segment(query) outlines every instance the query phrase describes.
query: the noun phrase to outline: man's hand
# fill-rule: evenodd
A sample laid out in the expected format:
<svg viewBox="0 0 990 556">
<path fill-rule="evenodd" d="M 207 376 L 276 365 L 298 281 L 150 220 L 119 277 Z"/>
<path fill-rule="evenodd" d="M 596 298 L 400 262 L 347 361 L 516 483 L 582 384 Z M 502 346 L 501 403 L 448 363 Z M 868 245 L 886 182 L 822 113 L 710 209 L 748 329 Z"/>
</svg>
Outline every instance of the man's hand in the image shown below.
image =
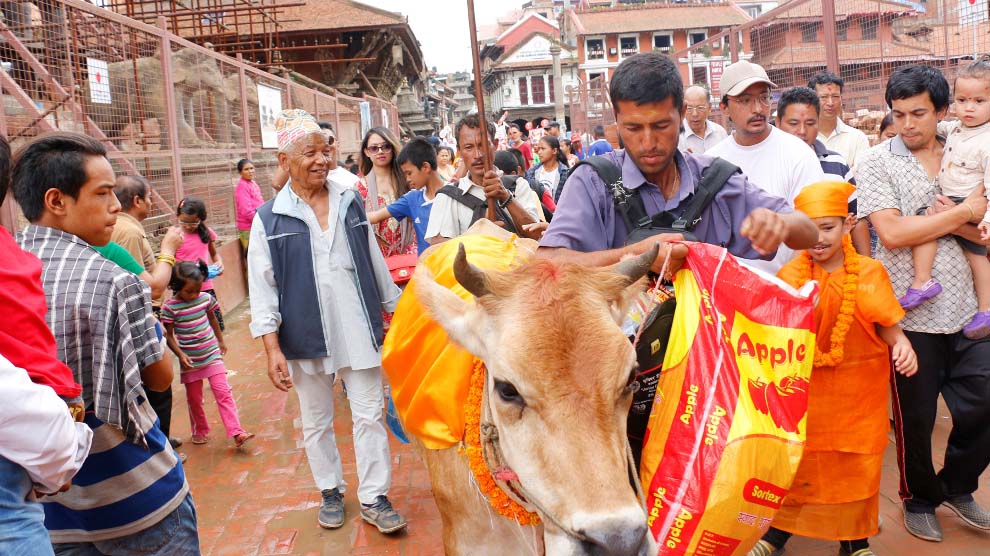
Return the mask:
<svg viewBox="0 0 990 556">
<path fill-rule="evenodd" d="M 535 239 L 540 239 L 550 224 L 547 222 L 542 221 L 529 224 L 524 224 L 522 227 L 524 232 L 529 235 L 530 238 Z"/>
<path fill-rule="evenodd" d="M 179 226 L 171 226 L 163 237 L 161 242 L 160 251 L 160 255 L 174 256 L 176 251 L 181 245 L 183 240 L 184 234 L 182 230 Z"/>
<path fill-rule="evenodd" d="M 501 179 L 494 170 L 490 170 L 485 173 L 482 184 L 487 198 L 491 198 L 504 203 L 509 197 L 509 192 L 502 184 Z"/>
<path fill-rule="evenodd" d="M 683 234 L 657 234 L 657 235 L 649 237 L 629 246 L 629 254 L 640 255 L 652 249 L 655 244 L 662 243 L 656 259 L 651 267 L 651 271 L 657 274 L 661 273 L 665 261 L 669 255 L 665 279 L 673 275 L 683 264 L 689 251 L 686 245 L 681 244 L 675 245 L 668 242 L 675 241 L 684 241 Z"/>
<path fill-rule="evenodd" d="M 948 211 L 953 209 L 960 205 L 964 206 L 972 212 L 967 214 L 973 214 L 968 223 L 974 223 L 978 221 L 977 218 L 981 219 L 987 208 L 987 199 L 984 197 L 983 188 L 978 188 L 969 194 L 962 202 L 958 204 L 948 197 L 941 195 L 937 195 L 934 205 L 929 209 L 928 213 L 932 214 L 936 214 Z"/>
<path fill-rule="evenodd" d="M 743 221 L 740 228 L 740 234 L 750 240 L 755 250 L 762 255 L 767 255 L 776 251 L 781 244 L 787 239 L 788 227 L 783 217 L 779 214 L 765 208 L 756 208 Z"/>
<path fill-rule="evenodd" d="M 280 350 L 268 351 L 268 374 L 269 378 L 275 387 L 281 391 L 286 392 L 293 387 L 293 384 L 288 371 L 287 362 L 283 354 Z"/>
<path fill-rule="evenodd" d="M 985 241 L 990 239 L 990 222 L 985 220 L 981 220 L 980 224 L 978 226 L 978 231 L 979 229 L 981 239 Z"/>
</svg>

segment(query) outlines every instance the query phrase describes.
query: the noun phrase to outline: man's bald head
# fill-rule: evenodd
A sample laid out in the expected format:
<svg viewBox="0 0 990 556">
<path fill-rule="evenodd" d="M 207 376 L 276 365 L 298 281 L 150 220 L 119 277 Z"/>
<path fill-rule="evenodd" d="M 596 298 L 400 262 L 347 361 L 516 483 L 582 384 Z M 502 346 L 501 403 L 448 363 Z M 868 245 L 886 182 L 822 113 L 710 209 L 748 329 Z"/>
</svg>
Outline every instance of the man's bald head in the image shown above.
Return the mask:
<svg viewBox="0 0 990 556">
<path fill-rule="evenodd" d="M 687 88 L 684 93 L 685 113 L 685 117 L 691 130 L 696 134 L 703 137 L 707 124 L 706 122 L 710 111 L 709 94 L 707 90 L 700 86 L 694 85 Z"/>
</svg>

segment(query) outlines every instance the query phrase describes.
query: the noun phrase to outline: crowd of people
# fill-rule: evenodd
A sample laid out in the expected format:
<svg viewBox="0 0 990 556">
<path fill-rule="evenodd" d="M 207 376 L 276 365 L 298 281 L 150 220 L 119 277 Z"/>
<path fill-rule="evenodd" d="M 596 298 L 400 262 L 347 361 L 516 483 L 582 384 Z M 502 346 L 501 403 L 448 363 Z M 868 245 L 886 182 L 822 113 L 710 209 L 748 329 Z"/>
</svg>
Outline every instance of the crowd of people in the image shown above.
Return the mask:
<svg viewBox="0 0 990 556">
<path fill-rule="evenodd" d="M 339 164 L 335 131 L 302 110 L 284 110 L 277 118 L 278 161 L 273 198 L 265 202 L 250 159 L 237 162 L 236 225 L 247 263 L 252 336 L 261 339 L 273 387 L 299 396 L 305 453 L 322 500 L 316 521 L 327 530 L 344 526 L 346 484 L 333 426 L 335 380 L 343 381 L 351 412 L 361 518 L 388 535 L 408 524 L 389 499 L 391 473 L 381 361 L 381 345 L 412 266 L 431 245 L 456 238 L 482 217 L 491 219 L 518 235 L 539 241 L 538 256 L 600 267 L 662 246 L 652 270 L 676 269 L 684 256 L 682 237 L 722 246 L 745 264 L 797 287 L 813 279 L 822 285 L 804 460 L 775 521 L 749 555 L 776 555 L 794 534 L 839 541 L 841 555 L 872 556 L 869 538 L 877 533 L 881 464 L 893 411 L 905 528 L 921 540 L 941 541 L 943 534 L 934 510 L 944 504 L 971 526 L 990 530 L 990 514 L 972 498 L 990 458 L 990 262 L 990 218 L 983 184 L 990 171 L 990 61 L 977 61 L 960 71 L 952 87 L 938 69 L 916 64 L 895 70 L 885 88 L 888 107 L 877 146 L 842 120 L 843 79 L 824 71 L 804 86 L 780 91 L 776 114 L 770 112 L 776 86 L 761 66 L 743 60 L 724 68 L 719 106 L 733 126 L 732 134 L 711 120 L 708 90 L 684 86 L 675 62 L 647 52 L 623 59 L 609 85 L 620 148 L 614 148 L 599 125 L 585 148 L 580 133 L 565 138 L 554 121 L 529 129 L 467 115 L 452 130 L 457 149 L 418 136 L 401 143 L 388 128 L 373 128 L 364 135 L 354 173 Z M 156 256 L 141 223 L 151 212 L 153 190 L 141 175 L 115 176 L 101 142 L 73 132 L 36 137 L 14 156 L 0 139 L 0 201 L 9 187 L 29 224 L 14 237 L 0 229 L 0 284 L 6 319 L 0 320 L 0 400 L 6 414 L 0 430 L 0 553 L 35 555 L 199 554 L 196 512 L 170 423 L 175 362 L 186 394 L 194 444 L 207 444 L 210 427 L 203 409 L 203 381 L 209 381 L 228 438 L 238 448 L 254 436 L 241 423 L 224 364 L 224 322 L 212 281 L 224 268 L 202 199 L 182 198 Z M 953 418 L 942 470 L 934 469 L 931 439 L 940 395 Z M 953 101 L 958 121 L 939 124 Z M 689 208 L 698 218 L 682 222 Z"/>
</svg>

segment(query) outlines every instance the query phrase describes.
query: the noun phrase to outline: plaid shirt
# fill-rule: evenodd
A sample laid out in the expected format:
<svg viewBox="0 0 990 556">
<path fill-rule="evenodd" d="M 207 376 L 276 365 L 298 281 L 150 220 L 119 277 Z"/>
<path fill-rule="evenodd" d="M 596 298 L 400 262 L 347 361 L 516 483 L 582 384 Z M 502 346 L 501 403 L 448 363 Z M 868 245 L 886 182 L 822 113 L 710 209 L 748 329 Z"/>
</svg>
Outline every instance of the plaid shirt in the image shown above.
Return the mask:
<svg viewBox="0 0 990 556">
<path fill-rule="evenodd" d="M 74 235 L 52 228 L 30 225 L 18 234 L 17 239 L 23 249 L 36 255 L 42 262 L 42 283 L 48 305 L 47 322 L 55 337 L 59 359 L 72 370 L 76 381 L 83 386 L 83 398 L 89 411 L 94 411 L 97 419 L 124 431 L 127 438 L 143 444 L 143 431 L 148 431 L 147 412 L 139 411 L 138 397 L 145 397 L 140 371 L 163 357 L 151 313 L 149 288 L 140 279 L 99 255 L 90 245 Z"/>
<path fill-rule="evenodd" d="M 857 167 L 858 195 L 858 217 L 864 218 L 880 210 L 895 209 L 905 216 L 914 216 L 919 209 L 932 205 L 938 190 L 937 180 L 932 181 L 917 159 L 907 148 L 898 135 L 874 147 L 863 154 Z M 962 250 L 952 235 L 946 235 L 937 240 L 937 252 L 931 276 L 942 284 L 943 290 L 940 295 L 914 309 L 909 310 L 900 324 L 906 330 L 923 333 L 944 334 L 956 333 L 964 327 L 978 310 L 972 272 Z M 876 257 L 887 269 L 896 295 L 903 296 L 913 280 L 914 270 L 911 248 L 888 249 L 881 243 L 877 244 Z"/>
</svg>

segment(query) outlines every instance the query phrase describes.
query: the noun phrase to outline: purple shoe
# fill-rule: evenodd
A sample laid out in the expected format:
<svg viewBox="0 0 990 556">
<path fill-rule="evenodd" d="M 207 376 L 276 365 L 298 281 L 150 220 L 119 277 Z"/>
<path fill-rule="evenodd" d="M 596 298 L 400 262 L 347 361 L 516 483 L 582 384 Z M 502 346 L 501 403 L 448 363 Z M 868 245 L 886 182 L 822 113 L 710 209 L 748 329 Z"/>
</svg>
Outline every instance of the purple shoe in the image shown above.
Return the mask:
<svg viewBox="0 0 990 556">
<path fill-rule="evenodd" d="M 939 294 L 942 290 L 942 285 L 933 279 L 925 283 L 922 289 L 909 288 L 905 294 L 898 300 L 903 309 L 908 310 L 915 308 Z"/>
<path fill-rule="evenodd" d="M 964 336 L 972 340 L 977 340 L 985 338 L 990 335 L 990 311 L 976 313 L 972 320 L 963 330 Z"/>
</svg>

